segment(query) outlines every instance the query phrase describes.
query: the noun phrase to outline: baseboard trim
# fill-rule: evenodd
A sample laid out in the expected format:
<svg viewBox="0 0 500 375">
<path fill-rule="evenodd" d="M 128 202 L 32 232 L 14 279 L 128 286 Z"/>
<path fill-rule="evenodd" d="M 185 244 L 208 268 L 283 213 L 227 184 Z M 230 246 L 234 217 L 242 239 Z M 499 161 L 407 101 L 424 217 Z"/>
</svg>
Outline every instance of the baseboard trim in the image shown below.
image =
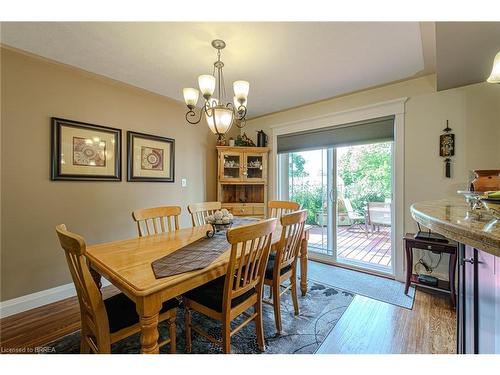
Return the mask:
<svg viewBox="0 0 500 375">
<path fill-rule="evenodd" d="M 0 318 L 3 318 L 30 310 L 42 306 L 69 298 L 76 295 L 76 290 L 73 283 L 67 284 L 41 291 L 15 298 L 7 301 L 0 302 Z M 102 279 L 102 286 L 104 287 L 110 285 L 109 281 L 103 278 Z"/>
</svg>

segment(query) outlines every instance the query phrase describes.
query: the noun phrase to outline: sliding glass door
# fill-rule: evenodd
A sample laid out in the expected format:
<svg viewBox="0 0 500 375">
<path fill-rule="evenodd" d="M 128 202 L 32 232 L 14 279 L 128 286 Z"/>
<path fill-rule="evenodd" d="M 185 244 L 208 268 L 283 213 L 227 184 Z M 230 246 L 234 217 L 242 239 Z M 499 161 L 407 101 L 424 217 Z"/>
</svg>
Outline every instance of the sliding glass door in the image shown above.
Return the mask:
<svg viewBox="0 0 500 375">
<path fill-rule="evenodd" d="M 309 211 L 307 221 L 311 227 L 309 245 L 310 258 L 360 268 L 364 268 L 385 273 L 392 273 L 392 232 L 392 157 L 393 141 L 388 142 L 377 142 L 360 145 L 342 146 L 279 154 L 279 198 L 298 202 Z"/>
<path fill-rule="evenodd" d="M 332 165 L 330 160 L 331 150 L 325 149 L 320 149 L 316 150 L 306 151 L 287 154 L 287 159 L 285 164 L 288 172 L 285 174 L 287 191 L 287 198 L 282 199 L 299 202 L 303 208 L 308 208 L 308 214 L 307 223 L 313 226 L 310 233 L 309 250 L 314 253 L 324 255 L 332 255 L 333 242 L 333 214 L 333 210 L 331 196 L 332 175 L 331 170 Z"/>
<path fill-rule="evenodd" d="M 369 144 L 339 147 L 335 149 L 335 176 L 334 181 L 336 201 L 336 210 L 335 245 L 336 262 L 383 272 L 391 272 L 392 208 L 392 142 L 382 142 Z"/>
</svg>

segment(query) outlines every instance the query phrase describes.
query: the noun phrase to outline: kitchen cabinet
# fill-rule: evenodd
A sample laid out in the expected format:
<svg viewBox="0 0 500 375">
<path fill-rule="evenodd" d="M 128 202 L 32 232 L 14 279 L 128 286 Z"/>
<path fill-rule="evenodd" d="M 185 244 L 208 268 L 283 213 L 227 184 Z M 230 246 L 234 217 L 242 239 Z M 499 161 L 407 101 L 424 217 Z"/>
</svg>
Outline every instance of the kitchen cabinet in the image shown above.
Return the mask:
<svg viewBox="0 0 500 375">
<path fill-rule="evenodd" d="M 473 247 L 461 244 L 459 248 L 458 293 L 457 318 L 458 338 L 457 352 L 467 354 L 487 354 L 500 353 L 500 257 Z"/>
<path fill-rule="evenodd" d="M 495 219 L 489 212 L 472 209 L 468 203 L 460 198 L 447 198 L 439 200 L 418 202 L 411 205 L 410 210 L 413 218 L 423 226 L 452 240 L 458 242 L 457 329 L 457 353 L 472 354 L 476 353 L 481 354 L 500 353 L 500 220 Z"/>
</svg>

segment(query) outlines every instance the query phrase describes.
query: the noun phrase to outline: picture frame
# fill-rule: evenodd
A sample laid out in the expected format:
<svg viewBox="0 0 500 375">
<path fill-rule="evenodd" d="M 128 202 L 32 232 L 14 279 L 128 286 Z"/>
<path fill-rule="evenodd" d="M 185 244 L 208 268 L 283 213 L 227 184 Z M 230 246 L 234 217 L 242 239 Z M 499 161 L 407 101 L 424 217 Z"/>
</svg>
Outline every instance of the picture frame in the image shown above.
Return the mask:
<svg viewBox="0 0 500 375">
<path fill-rule="evenodd" d="M 52 181 L 64 180 L 69 181 L 121 181 L 121 130 L 115 128 L 60 118 L 51 117 L 51 172 L 50 177 Z"/>
<path fill-rule="evenodd" d="M 129 131 L 127 133 L 127 181 L 134 182 L 167 182 L 171 183 L 175 182 L 175 139 L 166 137 Z"/>
</svg>

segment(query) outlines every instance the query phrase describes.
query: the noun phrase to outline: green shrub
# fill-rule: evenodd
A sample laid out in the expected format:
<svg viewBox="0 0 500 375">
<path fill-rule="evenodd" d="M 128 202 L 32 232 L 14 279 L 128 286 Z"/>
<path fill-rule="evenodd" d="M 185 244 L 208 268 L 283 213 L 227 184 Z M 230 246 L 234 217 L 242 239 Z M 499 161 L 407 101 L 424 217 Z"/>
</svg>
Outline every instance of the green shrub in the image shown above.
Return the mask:
<svg viewBox="0 0 500 375">
<path fill-rule="evenodd" d="M 308 209 L 307 224 L 316 224 L 316 214 L 324 211 L 323 201 L 326 205 L 326 190 L 321 186 L 310 186 L 309 182 L 305 182 L 305 183 L 298 185 L 293 186 L 293 191 L 290 191 L 290 200 L 300 203 L 303 209 Z"/>
<path fill-rule="evenodd" d="M 391 152 L 392 142 L 387 142 L 355 147 L 351 147 L 338 161 L 338 173 L 344 182 L 344 196 L 350 200 L 354 210 L 361 214 L 363 213 L 367 202 L 382 202 L 387 198 L 391 198 L 391 167 L 392 161 Z"/>
</svg>

